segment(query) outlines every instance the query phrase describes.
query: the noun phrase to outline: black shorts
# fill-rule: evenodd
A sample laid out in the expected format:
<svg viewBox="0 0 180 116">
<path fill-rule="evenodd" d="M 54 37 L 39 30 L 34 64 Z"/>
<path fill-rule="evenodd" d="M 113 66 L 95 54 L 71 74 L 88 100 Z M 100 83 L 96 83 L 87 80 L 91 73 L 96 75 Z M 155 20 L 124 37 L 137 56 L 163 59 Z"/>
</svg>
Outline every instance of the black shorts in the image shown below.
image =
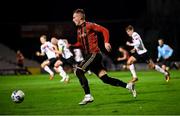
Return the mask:
<svg viewBox="0 0 180 116">
<path fill-rule="evenodd" d="M 97 75 L 98 75 L 100 71 L 104 69 L 105 70 L 106 70 L 102 64 L 102 57 L 101 53 L 92 53 L 94 54 L 90 54 L 86 56 L 84 60 L 79 64 L 81 65 L 77 65 L 79 66 L 77 67 L 85 72 L 89 70 L 96 74 Z"/>
<path fill-rule="evenodd" d="M 74 67 L 72 66 L 76 63 L 73 56 L 69 57 L 71 58 L 66 59 L 62 57 L 61 58 L 62 63 L 63 61 L 63 66 L 68 65 Z"/>
<path fill-rule="evenodd" d="M 50 64 L 49 65 L 50 67 L 54 67 L 55 62 L 56 64 L 57 58 L 51 58 L 50 60 L 49 58 Z"/>
<path fill-rule="evenodd" d="M 144 61 L 149 64 L 150 59 L 151 59 L 148 53 L 149 52 L 146 52 L 140 55 L 136 53 L 132 55 L 134 56 L 132 57 L 135 57 L 137 61 L 143 61 L 144 63 Z"/>
<path fill-rule="evenodd" d="M 171 63 L 171 58 L 166 59 L 162 59 L 162 57 L 158 63 L 160 65 L 165 65 L 169 67 L 170 67 Z"/>
</svg>

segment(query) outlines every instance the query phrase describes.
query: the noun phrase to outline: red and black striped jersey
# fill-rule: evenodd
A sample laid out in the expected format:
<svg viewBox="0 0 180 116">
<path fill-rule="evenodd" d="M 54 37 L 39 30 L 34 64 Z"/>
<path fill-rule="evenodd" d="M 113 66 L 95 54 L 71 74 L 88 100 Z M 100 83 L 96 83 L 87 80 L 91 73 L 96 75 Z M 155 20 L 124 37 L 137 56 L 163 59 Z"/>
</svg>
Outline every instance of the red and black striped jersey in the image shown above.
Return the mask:
<svg viewBox="0 0 180 116">
<path fill-rule="evenodd" d="M 97 53 L 101 50 L 99 48 L 98 45 L 98 41 L 97 32 L 99 32 L 103 34 L 104 39 L 104 43 L 108 43 L 109 41 L 109 32 L 106 28 L 95 23 L 88 22 L 84 22 L 81 26 L 78 26 L 77 31 L 77 44 L 76 42 L 75 46 L 78 46 L 82 48 L 82 52 L 84 52 L 84 54 Z"/>
</svg>

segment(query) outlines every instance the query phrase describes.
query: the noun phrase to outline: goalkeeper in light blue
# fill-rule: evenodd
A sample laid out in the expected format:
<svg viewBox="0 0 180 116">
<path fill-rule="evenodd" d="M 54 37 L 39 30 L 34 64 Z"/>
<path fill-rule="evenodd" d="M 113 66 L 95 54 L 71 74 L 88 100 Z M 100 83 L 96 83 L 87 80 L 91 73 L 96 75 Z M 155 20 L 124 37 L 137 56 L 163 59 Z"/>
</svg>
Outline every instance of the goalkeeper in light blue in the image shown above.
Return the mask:
<svg viewBox="0 0 180 116">
<path fill-rule="evenodd" d="M 169 45 L 165 44 L 164 45 L 164 40 L 160 38 L 158 41 L 159 46 L 158 46 L 157 50 L 158 48 L 158 56 L 157 61 L 161 64 L 163 69 L 165 70 L 169 70 L 169 68 L 172 68 L 174 66 L 177 70 L 178 66 L 177 68 L 177 63 L 173 62 L 172 63 L 173 50 Z"/>
</svg>

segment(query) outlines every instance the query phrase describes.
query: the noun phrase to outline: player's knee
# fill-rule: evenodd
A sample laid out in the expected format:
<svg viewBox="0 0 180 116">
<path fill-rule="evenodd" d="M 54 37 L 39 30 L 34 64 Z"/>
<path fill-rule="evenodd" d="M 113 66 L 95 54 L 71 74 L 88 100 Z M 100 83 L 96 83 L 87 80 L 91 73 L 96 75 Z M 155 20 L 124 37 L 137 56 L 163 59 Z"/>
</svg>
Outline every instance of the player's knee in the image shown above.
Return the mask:
<svg viewBox="0 0 180 116">
<path fill-rule="evenodd" d="M 59 59 L 58 61 L 55 61 L 57 62 L 53 65 L 56 67 L 58 67 L 63 64 L 62 63 Z"/>
<path fill-rule="evenodd" d="M 101 77 L 107 74 L 108 73 L 104 70 L 102 70 L 98 73 L 98 77 Z"/>
<path fill-rule="evenodd" d="M 127 63 L 128 67 L 130 65 L 130 61 L 128 59 Z"/>
<path fill-rule="evenodd" d="M 41 68 L 44 68 L 45 66 L 43 62 L 41 65 Z"/>
<path fill-rule="evenodd" d="M 131 65 L 133 62 L 130 58 L 127 62 L 127 65 Z"/>
</svg>

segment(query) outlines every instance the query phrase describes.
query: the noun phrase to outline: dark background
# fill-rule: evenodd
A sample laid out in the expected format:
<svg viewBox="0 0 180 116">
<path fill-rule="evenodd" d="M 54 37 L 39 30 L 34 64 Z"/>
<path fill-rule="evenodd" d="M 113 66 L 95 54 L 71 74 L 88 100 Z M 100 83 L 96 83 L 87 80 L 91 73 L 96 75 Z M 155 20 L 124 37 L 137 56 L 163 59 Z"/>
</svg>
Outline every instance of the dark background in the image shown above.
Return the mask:
<svg viewBox="0 0 180 116">
<path fill-rule="evenodd" d="M 83 8 L 86 13 L 86 20 L 97 23 L 109 29 L 110 33 L 110 43 L 112 44 L 113 50 L 111 53 L 107 53 L 104 49 L 102 36 L 103 35 L 99 34 L 100 38 L 100 46 L 104 52 L 112 58 L 112 59 L 116 57 L 117 53 L 117 47 L 125 44 L 129 37 L 126 34 L 124 28 L 130 24 L 134 26 L 136 31 L 140 34 L 143 40 L 146 47 L 149 51 L 153 59 L 156 59 L 157 55 L 157 42 L 158 38 L 163 38 L 167 44 L 169 44 L 174 50 L 175 55 L 174 60 L 180 60 L 180 50 L 179 46 L 180 40 L 180 32 L 179 28 L 180 24 L 180 0 L 136 0 L 138 1 L 130 0 L 105 0 L 62 0 L 30 1 L 26 0 L 22 1 L 14 1 L 8 0 L 4 1 L 1 1 L 0 8 L 0 43 L 4 44 L 12 49 L 16 50 L 20 49 L 28 59 L 38 60 L 34 52 L 40 49 L 39 35 L 45 34 L 49 37 L 56 36 L 60 38 L 67 38 L 71 44 L 76 41 L 76 30 L 74 25 L 72 21 L 72 13 L 75 9 L 79 8 Z M 31 26 L 35 26 L 42 25 L 48 27 L 44 30 L 31 30 L 29 36 L 22 27 Z"/>
</svg>

